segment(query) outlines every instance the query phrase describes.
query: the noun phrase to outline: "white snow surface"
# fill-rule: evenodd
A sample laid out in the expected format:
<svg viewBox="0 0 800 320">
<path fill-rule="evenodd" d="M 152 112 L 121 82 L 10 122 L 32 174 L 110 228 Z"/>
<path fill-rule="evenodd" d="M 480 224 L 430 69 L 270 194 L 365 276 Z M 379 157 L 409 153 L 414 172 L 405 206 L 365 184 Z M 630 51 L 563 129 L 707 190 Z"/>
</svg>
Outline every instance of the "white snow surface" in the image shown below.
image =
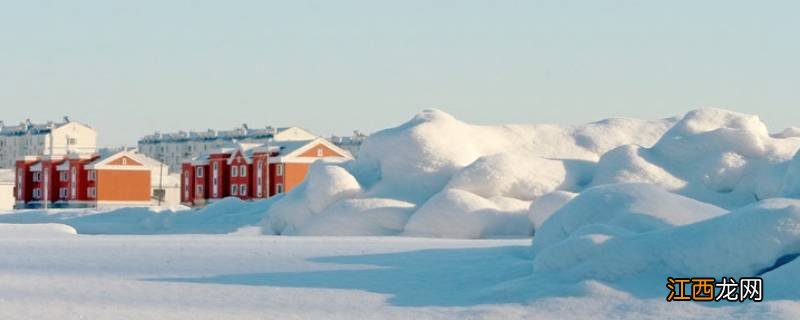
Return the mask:
<svg viewBox="0 0 800 320">
<path fill-rule="evenodd" d="M 77 234 L 76 230 L 68 225 L 47 223 L 49 224 L 0 224 L 0 234 L 2 237 L 25 238 L 33 238 L 45 236 L 68 236 Z"/>
<path fill-rule="evenodd" d="M 773 293 L 797 297 L 796 290 L 778 290 L 779 286 L 794 289 L 769 277 L 778 270 L 765 274 L 768 298 L 762 303 L 664 303 L 664 279 L 641 283 L 642 292 L 632 291 L 624 283 L 589 280 L 564 281 L 559 278 L 539 276 L 532 268 L 526 240 L 463 240 L 385 237 L 292 237 L 225 235 L 75 235 L 68 237 L 41 235 L 35 238 L 20 238 L 0 234 L 0 319 L 364 319 L 710 319 L 790 319 L 800 317 L 800 302 L 773 299 Z"/>
</svg>

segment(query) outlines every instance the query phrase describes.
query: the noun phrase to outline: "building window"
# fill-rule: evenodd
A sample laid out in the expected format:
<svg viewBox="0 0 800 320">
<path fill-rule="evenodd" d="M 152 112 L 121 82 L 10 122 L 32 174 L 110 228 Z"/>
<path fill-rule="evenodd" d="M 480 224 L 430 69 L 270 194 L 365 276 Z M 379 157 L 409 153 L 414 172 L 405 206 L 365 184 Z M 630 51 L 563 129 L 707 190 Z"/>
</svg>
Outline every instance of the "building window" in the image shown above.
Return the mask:
<svg viewBox="0 0 800 320">
<path fill-rule="evenodd" d="M 39 172 L 33 172 L 32 177 L 32 181 L 37 182 L 41 181 L 41 173 Z"/>
<path fill-rule="evenodd" d="M 323 155 L 324 153 L 322 148 L 317 148 L 317 157 L 323 157 Z"/>
<path fill-rule="evenodd" d="M 238 167 L 236 166 L 232 166 L 231 169 L 231 177 L 238 177 Z"/>
<path fill-rule="evenodd" d="M 75 138 L 68 138 L 68 144 L 71 145 L 76 145 L 77 143 L 77 139 Z"/>
<path fill-rule="evenodd" d="M 203 186 L 201 185 L 197 185 L 196 188 L 196 197 L 201 198 L 203 197 L 204 193 Z"/>
<path fill-rule="evenodd" d="M 276 193 L 279 194 L 283 193 L 284 192 L 284 188 L 283 184 L 279 184 L 281 183 L 277 184 L 276 185 Z"/>
<path fill-rule="evenodd" d="M 247 188 L 246 184 L 242 184 L 239 186 L 240 192 L 239 190 L 240 195 L 245 196 L 247 195 Z"/>
<path fill-rule="evenodd" d="M 284 168 L 283 164 L 277 164 L 276 167 L 276 176 L 283 176 L 284 172 Z"/>
<path fill-rule="evenodd" d="M 240 169 L 240 176 L 242 177 L 246 177 L 247 175 L 247 167 L 245 165 L 241 165 L 239 171 Z"/>
<path fill-rule="evenodd" d="M 33 197 L 36 199 L 40 199 L 41 197 L 42 190 L 39 188 L 35 188 L 33 191 Z"/>
<path fill-rule="evenodd" d="M 197 167 L 196 170 L 196 175 L 198 178 L 202 178 L 204 174 L 204 172 L 203 167 Z"/>
<path fill-rule="evenodd" d="M 97 197 L 96 196 L 96 188 L 94 187 L 90 187 L 87 189 L 88 197 L 93 198 Z"/>
<path fill-rule="evenodd" d="M 24 174 L 24 170 L 22 169 L 18 169 L 17 176 L 18 186 L 21 186 L 23 183 Z"/>
<path fill-rule="evenodd" d="M 77 194 L 77 168 L 72 166 L 71 171 L 71 179 L 70 183 L 72 198 L 76 200 Z"/>
<path fill-rule="evenodd" d="M 63 199 L 66 199 L 68 194 L 68 189 L 66 188 L 60 188 L 59 191 L 59 197 Z"/>
<path fill-rule="evenodd" d="M 63 171 L 59 172 L 60 181 L 68 181 L 68 172 L 66 171 Z"/>
<path fill-rule="evenodd" d="M 230 192 L 232 196 L 237 196 L 238 194 L 238 190 L 237 185 L 231 185 L 231 187 Z"/>
<path fill-rule="evenodd" d="M 218 197 L 218 179 L 215 175 L 212 179 L 212 189 L 213 195 L 214 197 Z"/>
<path fill-rule="evenodd" d="M 123 167 L 125 165 L 127 165 L 127 158 L 122 158 L 122 163 Z"/>
<path fill-rule="evenodd" d="M 184 172 L 184 198 L 188 199 L 190 195 L 190 188 L 189 184 L 190 180 L 190 173 L 188 170 Z"/>
<path fill-rule="evenodd" d="M 89 181 L 95 181 L 97 177 L 96 171 L 95 170 L 91 170 L 87 172 L 87 177 Z"/>
</svg>

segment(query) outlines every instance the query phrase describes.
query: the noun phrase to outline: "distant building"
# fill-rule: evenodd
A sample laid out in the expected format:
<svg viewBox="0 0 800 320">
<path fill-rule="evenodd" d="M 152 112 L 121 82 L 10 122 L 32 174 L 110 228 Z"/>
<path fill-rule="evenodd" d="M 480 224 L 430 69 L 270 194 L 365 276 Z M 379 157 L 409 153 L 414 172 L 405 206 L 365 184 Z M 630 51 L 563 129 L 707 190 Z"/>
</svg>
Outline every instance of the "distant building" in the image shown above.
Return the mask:
<svg viewBox="0 0 800 320">
<path fill-rule="evenodd" d="M 0 168 L 13 168 L 17 160 L 30 155 L 44 155 L 63 156 L 69 153 L 84 154 L 93 154 L 96 150 L 97 133 L 91 126 L 72 121 L 66 116 L 62 123 L 50 122 L 42 124 L 34 124 L 28 120 L 18 125 L 8 126 L 0 121 Z"/>
<path fill-rule="evenodd" d="M 0 169 L 0 210 L 8 210 L 13 209 L 14 203 L 14 170 L 12 169 Z"/>
<path fill-rule="evenodd" d="M 357 156 L 362 144 L 366 140 L 367 136 L 359 131 L 356 130 L 352 136 L 340 136 L 332 135 L 329 140 L 333 143 L 342 148 L 350 152 L 353 156 Z"/>
<path fill-rule="evenodd" d="M 65 156 L 29 156 L 17 161 L 14 192 L 17 208 L 36 208 L 46 206 L 51 207 L 107 207 L 130 206 L 150 206 L 153 202 L 153 193 L 152 182 L 162 166 L 158 161 L 132 151 L 121 151 L 113 154 L 102 156 L 98 154 L 72 154 Z"/>
<path fill-rule="evenodd" d="M 143 137 L 138 142 L 138 148 L 140 152 L 149 157 L 162 161 L 173 171 L 180 171 L 182 163 L 213 150 L 219 149 L 231 143 L 237 142 L 252 143 L 266 143 L 269 139 L 285 141 L 309 140 L 317 138 L 317 136 L 301 128 L 297 127 L 251 129 L 246 124 L 241 127 L 230 130 L 218 131 L 214 130 L 186 132 L 182 131 L 173 133 L 157 133 Z"/>
<path fill-rule="evenodd" d="M 241 143 L 231 144 L 225 147 L 211 151 L 183 164 L 181 174 L 181 202 L 186 205 L 196 206 L 227 197 L 237 197 L 243 199 L 254 199 L 265 198 L 291 190 L 303 181 L 310 165 L 322 158 L 342 160 L 352 159 L 350 153 L 323 138 L 316 138 L 309 140 L 292 141 L 288 140 L 274 140 L 265 144 Z"/>
</svg>

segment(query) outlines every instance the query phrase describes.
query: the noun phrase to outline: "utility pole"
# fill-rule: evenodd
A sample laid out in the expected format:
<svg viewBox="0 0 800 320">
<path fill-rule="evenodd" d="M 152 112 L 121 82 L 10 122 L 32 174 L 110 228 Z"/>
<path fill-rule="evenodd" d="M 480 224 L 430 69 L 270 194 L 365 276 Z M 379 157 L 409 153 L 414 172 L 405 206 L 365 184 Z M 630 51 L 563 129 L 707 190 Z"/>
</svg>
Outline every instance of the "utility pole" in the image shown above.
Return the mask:
<svg viewBox="0 0 800 320">
<path fill-rule="evenodd" d="M 163 199 L 165 195 L 165 191 L 163 187 L 163 165 L 164 167 L 163 160 L 163 156 L 162 154 L 160 161 L 159 159 L 160 164 L 159 179 L 159 185 L 158 204 L 159 208 L 162 204 L 162 199 Z"/>
<path fill-rule="evenodd" d="M 52 161 L 53 151 L 53 144 L 54 146 L 53 140 L 52 127 L 48 135 L 49 137 L 48 145 L 49 143 L 48 150 L 48 166 L 46 169 L 43 165 L 42 169 L 44 190 L 43 191 L 43 206 L 46 211 L 48 208 L 49 195 L 50 183 L 50 171 L 49 166 Z"/>
<path fill-rule="evenodd" d="M 270 142 L 273 138 L 268 138 L 266 144 L 266 155 L 267 153 L 266 162 L 265 178 L 266 184 L 266 198 L 269 199 L 270 197 L 271 173 L 270 175 L 270 156 L 271 158 Z"/>
</svg>

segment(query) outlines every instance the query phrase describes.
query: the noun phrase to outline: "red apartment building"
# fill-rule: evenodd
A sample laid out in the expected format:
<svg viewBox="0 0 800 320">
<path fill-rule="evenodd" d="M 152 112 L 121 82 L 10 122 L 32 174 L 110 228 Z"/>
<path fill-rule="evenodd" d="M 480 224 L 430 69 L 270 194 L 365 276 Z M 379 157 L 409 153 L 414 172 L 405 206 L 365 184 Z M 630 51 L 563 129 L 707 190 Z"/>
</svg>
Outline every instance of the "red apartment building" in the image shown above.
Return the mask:
<svg viewBox="0 0 800 320">
<path fill-rule="evenodd" d="M 244 200 L 266 198 L 289 191 L 303 181 L 310 165 L 317 160 L 325 158 L 343 160 L 352 159 L 351 154 L 323 138 L 317 138 L 312 140 L 294 141 L 272 141 L 267 144 L 254 144 L 240 143 L 227 148 L 222 148 L 200 156 L 189 162 L 183 163 L 181 177 L 181 202 L 186 205 L 201 206 L 208 202 L 227 197 L 237 197 Z"/>
<path fill-rule="evenodd" d="M 151 205 L 151 173 L 157 161 L 130 151 L 123 151 L 105 156 L 96 155 L 76 155 L 45 157 L 30 156 L 16 162 L 15 195 L 17 208 L 36 208 L 45 206 L 51 207 L 95 207 Z"/>
</svg>

